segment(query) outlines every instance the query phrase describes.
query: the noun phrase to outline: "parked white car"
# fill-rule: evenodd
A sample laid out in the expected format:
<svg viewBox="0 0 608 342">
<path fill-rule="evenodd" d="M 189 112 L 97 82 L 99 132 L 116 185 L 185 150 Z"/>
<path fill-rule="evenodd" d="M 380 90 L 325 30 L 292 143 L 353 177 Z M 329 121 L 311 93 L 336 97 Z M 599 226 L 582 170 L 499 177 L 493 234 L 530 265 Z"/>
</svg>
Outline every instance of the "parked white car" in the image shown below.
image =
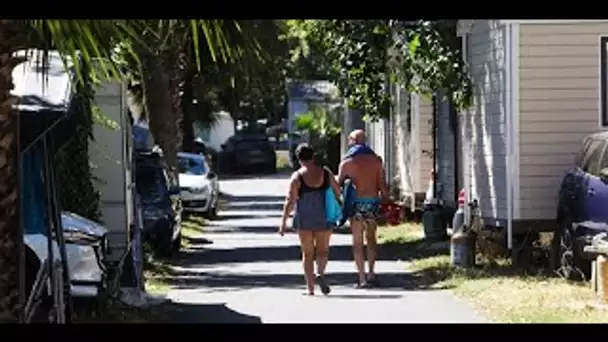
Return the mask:
<svg viewBox="0 0 608 342">
<path fill-rule="evenodd" d="M 182 200 L 183 210 L 186 213 L 201 213 L 208 218 L 214 218 L 217 214 L 217 210 L 219 195 L 219 183 L 217 175 L 210 168 L 204 156 L 200 154 L 180 152 L 178 155 L 180 170 L 179 176 L 180 192 Z"/>
<path fill-rule="evenodd" d="M 103 283 L 104 272 L 103 259 L 105 255 L 107 246 L 106 228 L 94 222 L 75 214 L 68 212 L 63 212 L 61 216 L 66 246 L 66 253 L 71 283 L 71 296 L 76 297 L 95 297 Z M 27 271 L 27 283 L 31 286 L 38 274 L 40 266 L 48 259 L 48 238 L 43 234 L 26 234 L 24 238 L 25 245 L 34 253 L 27 253 L 28 257 L 38 260 L 27 260 L 26 264 L 32 266 Z M 53 258 L 56 263 L 60 263 L 60 252 L 56 242 L 52 240 L 53 252 Z"/>
<path fill-rule="evenodd" d="M 108 230 L 103 226 L 95 222 L 73 213 L 67 212 L 63 212 L 61 216 L 64 234 L 64 238 L 66 242 L 66 252 L 71 282 L 72 292 L 72 296 L 96 296 L 104 281 L 104 259 L 108 252 L 107 234 Z"/>
</svg>

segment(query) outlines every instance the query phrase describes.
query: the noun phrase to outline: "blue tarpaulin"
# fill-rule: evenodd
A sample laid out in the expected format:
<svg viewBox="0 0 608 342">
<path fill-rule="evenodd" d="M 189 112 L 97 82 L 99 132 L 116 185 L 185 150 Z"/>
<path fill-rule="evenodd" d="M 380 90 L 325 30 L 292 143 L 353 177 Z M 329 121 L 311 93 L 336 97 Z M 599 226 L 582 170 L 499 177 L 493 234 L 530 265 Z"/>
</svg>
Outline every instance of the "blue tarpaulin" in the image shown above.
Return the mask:
<svg viewBox="0 0 608 342">
<path fill-rule="evenodd" d="M 24 211 L 23 216 L 24 221 L 23 224 L 25 234 L 46 234 L 46 212 L 45 207 L 46 195 L 43 177 L 44 165 L 44 157 L 41 143 L 37 143 L 22 155 L 21 196 L 22 207 Z"/>
</svg>

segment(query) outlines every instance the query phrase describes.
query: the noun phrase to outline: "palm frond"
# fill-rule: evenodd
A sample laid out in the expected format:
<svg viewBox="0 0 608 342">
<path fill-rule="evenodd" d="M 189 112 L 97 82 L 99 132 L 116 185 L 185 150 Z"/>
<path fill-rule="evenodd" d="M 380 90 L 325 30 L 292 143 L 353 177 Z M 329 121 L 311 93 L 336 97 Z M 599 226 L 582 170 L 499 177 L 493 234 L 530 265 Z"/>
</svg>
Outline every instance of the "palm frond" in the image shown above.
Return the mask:
<svg viewBox="0 0 608 342">
<path fill-rule="evenodd" d="M 37 58 L 45 60 L 47 51 L 51 49 L 57 50 L 66 63 L 68 56 L 74 66 L 79 81 L 84 81 L 82 72 L 84 65 L 94 65 L 98 67 L 88 69 L 96 78 L 117 79 L 121 78 L 121 72 L 111 58 L 114 46 L 121 40 L 134 39 L 125 30 L 121 29 L 121 25 L 125 25 L 119 20 L 45 20 L 33 20 L 29 23 L 39 37 L 48 42 L 41 50 L 37 50 Z"/>
</svg>

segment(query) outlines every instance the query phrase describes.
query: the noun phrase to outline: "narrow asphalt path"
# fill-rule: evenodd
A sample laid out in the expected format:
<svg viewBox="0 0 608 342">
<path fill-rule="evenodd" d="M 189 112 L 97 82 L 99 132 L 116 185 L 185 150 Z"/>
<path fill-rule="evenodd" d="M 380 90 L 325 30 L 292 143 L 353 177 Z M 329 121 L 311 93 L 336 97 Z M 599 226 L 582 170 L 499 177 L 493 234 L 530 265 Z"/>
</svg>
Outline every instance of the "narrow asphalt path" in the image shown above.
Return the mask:
<svg viewBox="0 0 608 342">
<path fill-rule="evenodd" d="M 355 277 L 348 234 L 338 233 L 332 237 L 332 247 L 327 273 L 333 291 L 326 297 L 319 293 L 313 297 L 304 296 L 304 280 L 302 274 L 297 236 L 292 232 L 281 238 L 276 232 L 287 183 L 288 175 L 276 175 L 223 180 L 220 185 L 228 203 L 227 208 L 221 211 L 218 220 L 209 222 L 202 237 L 214 243 L 206 245 L 204 239 L 194 239 L 176 263 L 177 284 L 168 297 L 185 312 L 181 321 L 219 323 L 394 323 L 417 322 L 485 322 L 469 306 L 443 290 L 423 290 L 415 287 L 402 263 L 394 260 L 380 260 L 376 268 L 383 286 L 377 289 L 361 290 L 352 288 Z"/>
</svg>

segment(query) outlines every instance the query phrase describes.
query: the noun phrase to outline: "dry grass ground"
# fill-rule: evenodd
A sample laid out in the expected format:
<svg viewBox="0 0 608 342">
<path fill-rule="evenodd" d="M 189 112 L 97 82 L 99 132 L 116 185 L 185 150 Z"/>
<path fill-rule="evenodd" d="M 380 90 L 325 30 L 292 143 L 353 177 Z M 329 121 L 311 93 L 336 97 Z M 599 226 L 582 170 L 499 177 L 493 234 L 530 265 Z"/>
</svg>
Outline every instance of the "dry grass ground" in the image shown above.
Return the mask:
<svg viewBox="0 0 608 342">
<path fill-rule="evenodd" d="M 276 153 L 277 154 L 276 161 L 277 170 L 281 170 L 288 169 L 290 168 L 289 157 L 289 152 L 285 150 L 277 150 Z"/>
<path fill-rule="evenodd" d="M 379 233 L 380 239 L 383 243 L 383 249 L 387 249 L 391 253 L 396 253 L 399 258 L 406 262 L 407 267 L 416 277 L 422 287 L 449 289 L 456 295 L 468 301 L 489 319 L 495 322 L 530 323 L 578 322 L 608 322 L 608 310 L 602 309 L 588 283 L 572 283 L 559 278 L 540 275 L 547 272 L 524 272 L 513 268 L 507 259 L 497 259 L 469 270 L 456 269 L 450 266 L 449 249 L 443 244 L 428 245 L 423 242 L 422 227 L 418 224 L 404 224 L 396 227 L 382 227 Z"/>
</svg>

